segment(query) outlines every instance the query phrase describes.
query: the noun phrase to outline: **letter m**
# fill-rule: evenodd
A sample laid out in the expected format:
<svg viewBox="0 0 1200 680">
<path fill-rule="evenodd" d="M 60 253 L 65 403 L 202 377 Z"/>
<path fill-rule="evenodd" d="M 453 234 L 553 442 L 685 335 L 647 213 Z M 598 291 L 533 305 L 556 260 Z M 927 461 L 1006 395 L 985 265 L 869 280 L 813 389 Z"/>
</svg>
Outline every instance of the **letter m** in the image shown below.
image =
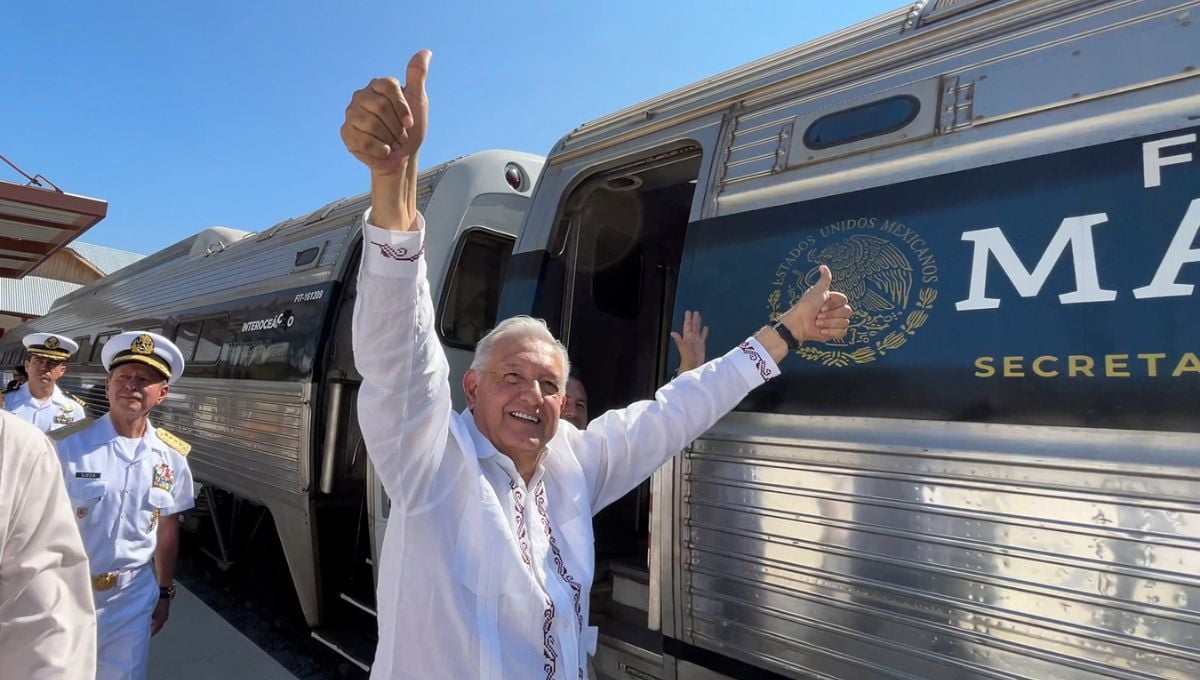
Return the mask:
<svg viewBox="0 0 1200 680">
<path fill-rule="evenodd" d="M 1000 228 L 992 228 L 962 233 L 962 240 L 974 242 L 974 249 L 968 299 L 955 303 L 958 311 L 993 309 L 1000 307 L 1000 299 L 986 297 L 987 270 L 991 254 L 1022 297 L 1036 297 L 1053 268 L 1069 244 L 1072 251 L 1076 283 L 1075 290 L 1058 296 L 1062 304 L 1113 301 L 1116 297 L 1116 291 L 1100 289 L 1091 227 L 1108 221 L 1106 213 L 1065 218 L 1031 273 L 1025 268 Z"/>
</svg>

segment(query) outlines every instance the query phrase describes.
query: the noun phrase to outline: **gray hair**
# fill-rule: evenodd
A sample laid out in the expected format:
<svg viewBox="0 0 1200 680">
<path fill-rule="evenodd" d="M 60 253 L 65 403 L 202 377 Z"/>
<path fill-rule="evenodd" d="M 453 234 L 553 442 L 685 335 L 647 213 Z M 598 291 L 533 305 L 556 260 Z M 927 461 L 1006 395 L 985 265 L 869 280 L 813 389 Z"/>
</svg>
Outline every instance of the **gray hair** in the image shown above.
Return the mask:
<svg viewBox="0 0 1200 680">
<path fill-rule="evenodd" d="M 570 365 L 568 352 L 564 345 L 553 336 L 544 320 L 526 315 L 519 315 L 504 320 L 484 336 L 477 344 L 470 369 L 477 372 L 483 372 L 491 362 L 495 344 L 503 338 L 510 336 L 532 337 L 547 342 L 559 356 L 562 364 L 562 374 L 560 378 L 563 382 L 563 388 L 570 373 Z"/>
</svg>

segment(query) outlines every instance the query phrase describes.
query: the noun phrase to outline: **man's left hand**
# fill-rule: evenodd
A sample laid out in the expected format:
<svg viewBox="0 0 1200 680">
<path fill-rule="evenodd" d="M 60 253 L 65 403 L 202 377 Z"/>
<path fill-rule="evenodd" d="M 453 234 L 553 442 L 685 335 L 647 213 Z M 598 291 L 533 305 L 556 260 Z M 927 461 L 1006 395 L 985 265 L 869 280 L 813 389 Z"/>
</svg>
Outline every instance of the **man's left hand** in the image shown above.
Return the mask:
<svg viewBox="0 0 1200 680">
<path fill-rule="evenodd" d="M 151 637 L 155 635 L 163 628 L 169 617 L 170 599 L 159 599 L 152 613 L 151 628 Z"/>
</svg>

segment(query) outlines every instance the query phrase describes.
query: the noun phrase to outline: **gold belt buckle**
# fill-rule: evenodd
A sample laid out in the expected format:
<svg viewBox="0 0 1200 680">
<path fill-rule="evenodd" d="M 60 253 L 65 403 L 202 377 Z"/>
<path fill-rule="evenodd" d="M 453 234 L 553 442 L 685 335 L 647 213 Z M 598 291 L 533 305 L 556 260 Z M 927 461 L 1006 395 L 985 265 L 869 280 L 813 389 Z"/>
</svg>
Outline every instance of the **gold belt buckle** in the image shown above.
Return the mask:
<svg viewBox="0 0 1200 680">
<path fill-rule="evenodd" d="M 111 589 L 117 585 L 117 572 L 107 572 L 93 577 L 93 586 L 96 591 L 106 591 Z"/>
</svg>

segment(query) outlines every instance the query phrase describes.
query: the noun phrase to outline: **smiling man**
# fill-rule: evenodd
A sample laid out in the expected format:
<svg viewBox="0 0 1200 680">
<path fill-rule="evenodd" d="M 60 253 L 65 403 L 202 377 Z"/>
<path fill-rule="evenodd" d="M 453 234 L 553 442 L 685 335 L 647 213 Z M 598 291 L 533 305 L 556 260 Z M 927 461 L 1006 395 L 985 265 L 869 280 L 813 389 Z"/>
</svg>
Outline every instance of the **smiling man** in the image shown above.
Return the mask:
<svg viewBox="0 0 1200 680">
<path fill-rule="evenodd" d="M 51 333 L 33 333 L 26 336 L 21 340 L 26 349 L 26 357 L 23 365 L 27 375 L 27 381 L 5 395 L 4 409 L 33 424 L 45 433 L 77 422 L 86 418 L 84 402 L 63 392 L 58 386 L 58 382 L 66 372 L 66 362 L 79 347 L 71 338 Z"/>
<path fill-rule="evenodd" d="M 393 79 L 376 79 L 352 97 L 341 133 L 347 149 L 371 170 L 372 211 L 368 214 L 353 331 L 355 360 L 363 379 L 359 395 L 359 419 L 370 456 L 393 504 L 383 549 L 378 591 L 380 641 L 371 675 L 377 678 L 553 678 L 575 680 L 586 676 L 587 655 L 594 650 L 596 630 L 587 626 L 589 593 L 594 573 L 592 515 L 629 491 L 732 408 L 755 387 L 779 373 L 776 364 L 801 342 L 843 337 L 850 312 L 844 295 L 829 291 L 830 271 L 786 313 L 776 327 L 764 327 L 730 352 L 676 378 L 649 400 L 603 414 L 582 430 L 559 426 L 569 368 L 566 351 L 540 320 L 520 316 L 504 321 L 480 341 L 474 361 L 463 380 L 469 410 L 452 412 L 448 362 L 438 339 L 423 252 L 424 219 L 416 212 L 417 152 L 427 132 L 427 101 L 424 86 L 430 54 L 422 51 L 409 62 L 406 86 Z"/>
<path fill-rule="evenodd" d="M 171 385 L 182 375 L 185 360 L 176 346 L 161 335 L 134 330 L 111 338 L 102 349 L 102 362 L 109 374 L 104 385 L 110 411 L 97 421 L 88 420 L 50 434 L 56 439 L 67 490 L 91 566 L 98 631 L 97 680 L 138 680 L 146 677 L 150 638 L 165 625 L 174 593 L 173 577 L 178 548 L 179 514 L 195 505 L 192 477 L 185 457 L 191 447 L 174 435 L 150 424 L 149 414 L 166 399 Z"/>
</svg>

